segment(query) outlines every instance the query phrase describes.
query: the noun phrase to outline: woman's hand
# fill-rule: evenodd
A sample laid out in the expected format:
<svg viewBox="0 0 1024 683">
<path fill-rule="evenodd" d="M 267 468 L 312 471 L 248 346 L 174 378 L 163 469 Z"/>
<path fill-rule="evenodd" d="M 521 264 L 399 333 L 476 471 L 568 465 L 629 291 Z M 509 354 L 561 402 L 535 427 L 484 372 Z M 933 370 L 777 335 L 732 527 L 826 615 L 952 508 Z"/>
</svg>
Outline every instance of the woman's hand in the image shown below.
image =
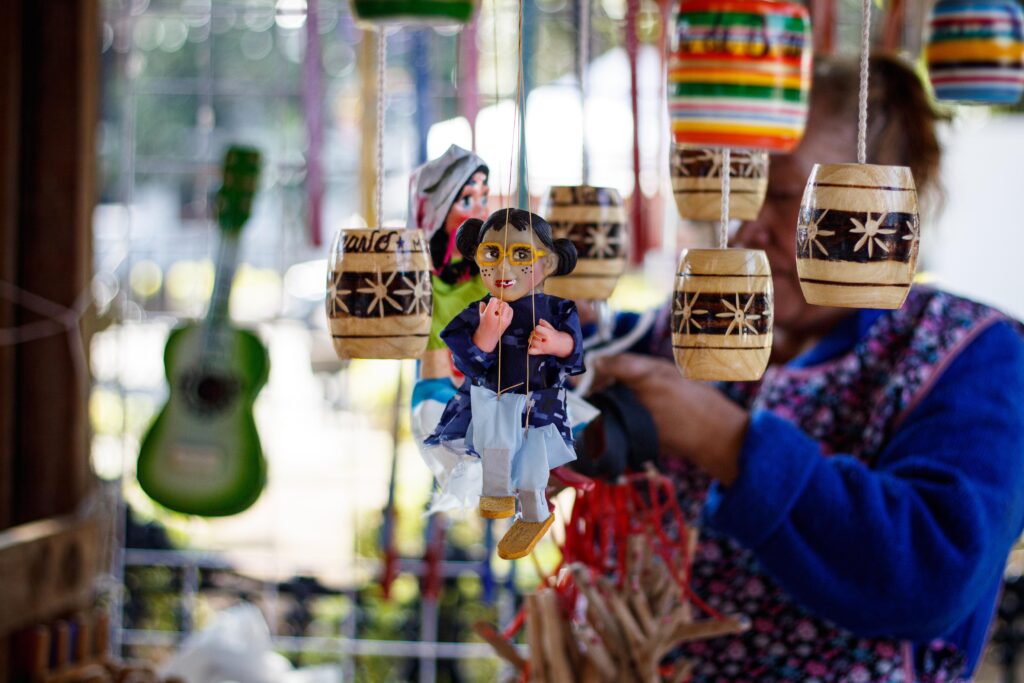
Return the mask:
<svg viewBox="0 0 1024 683">
<path fill-rule="evenodd" d="M 682 457 L 696 464 L 724 485 L 732 484 L 739 475 L 739 455 L 747 430 L 749 414 L 709 385 L 683 379 L 671 361 L 632 353 L 597 359 L 597 371 L 603 379 L 617 380 L 628 386 L 651 415 L 657 428 L 661 452 L 668 457 Z"/>
<path fill-rule="evenodd" d="M 477 329 L 472 338 L 473 343 L 482 351 L 489 353 L 495 349 L 501 336 L 512 322 L 513 312 L 508 303 L 492 297 L 486 305 L 481 301 L 479 305 L 480 321 Z"/>
<path fill-rule="evenodd" d="M 552 355 L 564 359 L 573 353 L 575 343 L 572 335 L 555 329 L 552 325 L 545 320 L 541 319 L 532 332 L 528 351 L 528 355 Z"/>
</svg>

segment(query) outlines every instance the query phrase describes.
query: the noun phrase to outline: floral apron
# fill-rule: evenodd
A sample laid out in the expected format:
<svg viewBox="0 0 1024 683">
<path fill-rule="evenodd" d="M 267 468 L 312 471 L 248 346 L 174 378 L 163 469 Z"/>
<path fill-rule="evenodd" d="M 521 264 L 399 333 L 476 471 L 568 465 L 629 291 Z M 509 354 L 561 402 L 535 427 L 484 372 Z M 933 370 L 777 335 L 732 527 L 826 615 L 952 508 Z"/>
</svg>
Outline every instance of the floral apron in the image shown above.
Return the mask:
<svg viewBox="0 0 1024 683">
<path fill-rule="evenodd" d="M 724 392 L 746 408 L 768 410 L 793 423 L 822 444 L 826 453 L 849 453 L 871 466 L 901 421 L 928 392 L 945 367 L 980 333 L 1004 317 L 988 307 L 933 290 L 915 287 L 901 310 L 879 319 L 848 354 L 809 368 L 770 367 L 760 382 L 723 385 Z M 966 656 L 951 644 L 937 641 L 911 655 L 910 644 L 890 639 L 859 637 L 803 609 L 761 569 L 752 554 L 727 537 L 705 528 L 695 556 L 691 581 L 695 592 L 721 613 L 740 613 L 750 618 L 751 628 L 744 634 L 690 644 L 679 651 L 698 662 L 693 674 L 694 683 L 729 681 L 768 683 L 789 681 L 862 683 L 919 681 L 929 683 L 961 680 Z M 711 480 L 690 464 L 676 460 L 666 464 L 667 473 L 675 479 L 688 523 L 697 521 Z M 662 352 L 671 350 L 659 339 Z"/>
</svg>

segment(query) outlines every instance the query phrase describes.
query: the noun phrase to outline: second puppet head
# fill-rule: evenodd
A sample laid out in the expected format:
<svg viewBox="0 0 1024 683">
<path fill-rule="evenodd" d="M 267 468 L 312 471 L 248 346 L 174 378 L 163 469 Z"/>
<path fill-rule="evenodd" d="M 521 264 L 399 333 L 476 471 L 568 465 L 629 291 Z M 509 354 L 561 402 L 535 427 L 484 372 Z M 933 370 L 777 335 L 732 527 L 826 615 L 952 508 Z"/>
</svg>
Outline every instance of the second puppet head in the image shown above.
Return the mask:
<svg viewBox="0 0 1024 683">
<path fill-rule="evenodd" d="M 492 296 L 498 297 L 507 302 L 513 302 L 528 295 L 540 286 L 547 277 L 554 275 L 566 275 L 575 268 L 577 257 L 575 246 L 569 239 L 553 239 L 551 227 L 542 217 L 520 209 L 501 209 L 494 212 L 484 221 L 477 219 L 468 219 L 459 227 L 456 238 L 457 247 L 464 258 L 474 261 L 479 268 L 482 281 Z"/>
</svg>

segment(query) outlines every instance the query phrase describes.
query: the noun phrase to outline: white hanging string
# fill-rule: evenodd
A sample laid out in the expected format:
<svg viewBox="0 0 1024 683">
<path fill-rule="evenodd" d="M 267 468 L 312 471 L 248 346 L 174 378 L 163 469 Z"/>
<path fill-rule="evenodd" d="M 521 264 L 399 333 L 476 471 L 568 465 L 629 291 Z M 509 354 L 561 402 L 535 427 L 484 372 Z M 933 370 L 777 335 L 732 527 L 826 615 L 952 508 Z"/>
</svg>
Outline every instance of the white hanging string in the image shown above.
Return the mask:
<svg viewBox="0 0 1024 683">
<path fill-rule="evenodd" d="M 863 0 L 863 21 L 861 39 L 860 70 L 859 107 L 858 132 L 858 163 L 866 164 L 867 105 L 868 99 L 869 62 L 871 15 L 871 0 Z"/>
<path fill-rule="evenodd" d="M 723 249 L 727 248 L 728 237 L 729 215 L 730 182 L 731 168 L 731 150 L 725 147 L 721 152 L 721 205 L 719 235 L 719 248 Z"/>
<path fill-rule="evenodd" d="M 582 152 L 581 159 L 582 169 L 581 178 L 584 185 L 589 184 L 590 164 L 586 136 L 587 84 L 589 61 L 590 31 L 591 11 L 590 0 L 578 0 L 579 13 L 578 50 L 578 76 L 580 87 L 581 109 L 581 132 Z"/>
<path fill-rule="evenodd" d="M 386 31 L 382 26 L 378 33 L 377 78 L 376 145 L 376 163 L 377 167 L 376 190 L 376 216 L 378 228 L 383 226 L 384 151 L 384 132 L 386 93 Z"/>
</svg>

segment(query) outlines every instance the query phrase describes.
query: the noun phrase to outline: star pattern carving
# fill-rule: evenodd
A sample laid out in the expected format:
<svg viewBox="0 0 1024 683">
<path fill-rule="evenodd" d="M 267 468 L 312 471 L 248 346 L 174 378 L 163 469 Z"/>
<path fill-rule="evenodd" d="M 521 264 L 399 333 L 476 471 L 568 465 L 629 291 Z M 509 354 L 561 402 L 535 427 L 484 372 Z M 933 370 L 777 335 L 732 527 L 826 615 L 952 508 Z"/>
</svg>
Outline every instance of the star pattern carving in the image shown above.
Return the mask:
<svg viewBox="0 0 1024 683">
<path fill-rule="evenodd" d="M 701 330 L 703 326 L 693 319 L 693 315 L 705 315 L 710 311 L 703 309 L 693 309 L 700 295 L 700 292 L 695 293 L 691 299 L 687 299 L 686 293 L 682 292 L 682 303 L 677 298 L 674 304 L 674 314 L 678 316 L 679 324 L 678 333 L 686 335 L 690 334 L 690 328 L 691 324 L 696 330 Z"/>
<path fill-rule="evenodd" d="M 767 174 L 767 157 L 749 152 L 745 153 L 733 151 L 732 158 L 737 164 L 737 176 L 744 178 L 764 178 Z"/>
<path fill-rule="evenodd" d="M 673 175 L 677 177 L 690 177 L 690 172 L 688 166 L 685 162 L 685 157 L 686 151 L 682 149 L 676 149 L 671 157 Z"/>
<path fill-rule="evenodd" d="M 700 156 L 695 160 L 698 162 L 711 162 L 711 166 L 708 170 L 706 177 L 712 178 L 721 176 L 722 172 L 722 155 L 720 151 L 710 150 L 701 150 Z"/>
<path fill-rule="evenodd" d="M 749 295 L 747 302 L 741 306 L 740 301 L 739 294 L 735 293 L 735 305 L 724 298 L 721 301 L 730 311 L 716 314 L 717 318 L 732 318 L 726 331 L 725 335 L 728 336 L 735 329 L 739 335 L 746 335 L 748 327 L 750 332 L 758 333 L 752 322 L 761 319 L 761 314 L 750 313 L 749 310 L 754 298 L 753 294 Z"/>
<path fill-rule="evenodd" d="M 613 257 L 617 255 L 618 249 L 622 242 L 621 235 L 612 235 L 613 224 L 600 223 L 593 226 L 588 227 L 586 236 L 584 238 L 584 243 L 588 245 L 588 256 L 596 258 Z"/>
<path fill-rule="evenodd" d="M 879 236 L 896 234 L 896 230 L 889 228 L 880 228 L 881 224 L 887 216 L 888 212 L 882 214 L 876 219 L 872 219 L 870 213 L 866 213 L 866 220 L 862 223 L 856 219 L 852 218 L 850 220 L 856 227 L 850 230 L 850 234 L 861 234 L 863 235 L 854 246 L 853 251 L 857 252 L 866 244 L 869 258 L 873 256 L 873 246 L 876 245 L 881 249 L 888 253 L 889 249 L 879 238 Z"/>
<path fill-rule="evenodd" d="M 558 222 L 556 223 L 550 223 L 554 239 L 570 239 L 570 234 L 571 224 Z"/>
<path fill-rule="evenodd" d="M 835 235 L 835 231 L 829 230 L 823 230 L 819 228 L 820 223 L 828 212 L 827 208 L 817 219 L 809 223 L 806 227 L 807 232 L 805 238 L 810 257 L 813 258 L 814 250 L 816 246 L 821 252 L 823 256 L 828 257 L 828 251 L 819 240 L 819 236 L 828 237 Z"/>
<path fill-rule="evenodd" d="M 407 314 L 431 313 L 431 289 L 429 277 L 426 272 L 417 272 L 412 275 L 412 281 L 404 275 L 400 278 L 407 288 L 399 290 L 392 292 L 397 295 L 409 295 L 412 297 L 405 312 Z"/>
<path fill-rule="evenodd" d="M 351 290 L 342 288 L 341 279 L 341 271 L 335 271 L 333 275 L 330 290 L 330 298 L 332 309 L 332 313 L 336 313 L 340 311 L 346 314 L 351 314 L 344 300 L 346 296 L 352 294 Z"/>
<path fill-rule="evenodd" d="M 920 229 L 919 222 L 915 220 L 905 221 L 906 226 L 908 230 L 908 234 L 902 236 L 902 241 L 920 241 Z"/>
<path fill-rule="evenodd" d="M 356 289 L 356 292 L 372 294 L 373 298 L 367 308 L 367 313 L 372 314 L 376 307 L 379 311 L 379 316 L 383 319 L 385 311 L 385 302 L 401 312 L 402 308 L 389 294 L 389 289 L 398 272 L 391 272 L 390 276 L 385 280 L 383 275 L 379 269 L 376 272 L 376 282 L 367 279 L 368 286 Z"/>
</svg>

